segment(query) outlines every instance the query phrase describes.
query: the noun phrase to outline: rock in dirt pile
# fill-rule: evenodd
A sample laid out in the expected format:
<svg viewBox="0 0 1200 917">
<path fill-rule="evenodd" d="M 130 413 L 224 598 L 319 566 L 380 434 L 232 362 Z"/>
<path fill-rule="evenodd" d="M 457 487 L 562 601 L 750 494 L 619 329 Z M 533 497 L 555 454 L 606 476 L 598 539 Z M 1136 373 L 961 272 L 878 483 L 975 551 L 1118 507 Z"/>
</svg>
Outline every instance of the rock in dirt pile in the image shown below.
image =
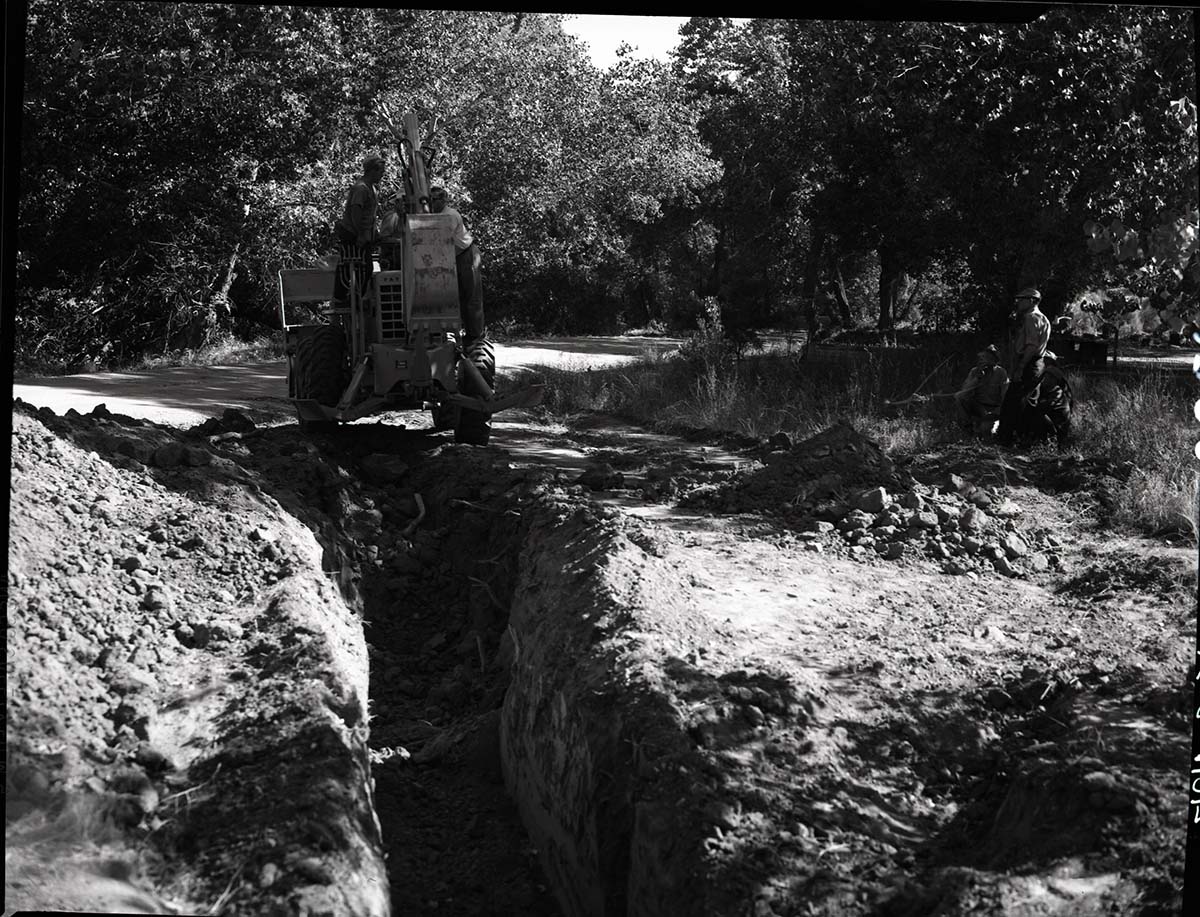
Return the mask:
<svg viewBox="0 0 1200 917">
<path fill-rule="evenodd" d="M 944 573 L 973 576 L 994 571 L 1010 576 L 1059 568 L 1061 561 L 1056 537 L 1021 524 L 1021 507 L 992 488 L 978 485 L 955 473 L 944 474 L 940 483 L 922 483 L 906 470 L 897 469 L 881 447 L 844 422 L 794 445 L 785 433 L 771 439 L 762 466 L 724 482 L 695 486 L 684 494 L 681 505 L 724 512 L 748 512 L 780 517 L 804 533 L 810 551 L 833 551 L 860 559 L 874 554 L 889 560 L 920 558 L 939 562 Z"/>
</svg>

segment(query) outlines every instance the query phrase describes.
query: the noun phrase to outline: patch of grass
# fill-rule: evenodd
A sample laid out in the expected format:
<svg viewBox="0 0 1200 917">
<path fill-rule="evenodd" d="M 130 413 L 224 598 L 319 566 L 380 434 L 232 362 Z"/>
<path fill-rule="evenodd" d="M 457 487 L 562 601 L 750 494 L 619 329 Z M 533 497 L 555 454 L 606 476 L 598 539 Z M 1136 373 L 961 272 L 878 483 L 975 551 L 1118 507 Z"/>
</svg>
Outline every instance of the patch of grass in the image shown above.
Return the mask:
<svg viewBox="0 0 1200 917">
<path fill-rule="evenodd" d="M 781 430 L 804 439 L 843 419 L 893 453 L 913 453 L 958 436 L 948 401 L 900 415 L 886 407 L 886 400 L 907 396 L 936 368 L 924 392 L 952 390 L 964 369 L 952 362 L 937 369 L 947 355 L 938 350 L 899 349 L 875 354 L 853 366 L 808 364 L 777 352 L 724 362 L 711 355 L 689 359 L 652 356 L 611 369 L 580 372 L 545 370 L 539 374 L 548 382 L 544 407 L 553 417 L 584 411 L 609 412 L 665 432 L 702 429 L 763 439 Z M 1102 377 L 1075 375 L 1071 380 L 1076 396 L 1076 449 L 1091 457 L 1135 464 L 1135 469 L 1117 492 L 1112 522 L 1154 533 L 1175 532 L 1195 534 L 1196 464 L 1191 458 L 1196 437 L 1191 425 L 1191 376 L 1151 371 L 1140 375 Z"/>
<path fill-rule="evenodd" d="M 235 365 L 244 363 L 283 359 L 285 355 L 283 334 L 280 330 L 260 334 L 249 341 L 244 341 L 231 334 L 225 335 L 210 344 L 200 348 L 172 352 L 143 359 L 132 369 L 150 369 L 171 366 Z"/>
<path fill-rule="evenodd" d="M 545 408 L 553 415 L 585 410 L 612 412 L 662 430 L 707 429 L 761 439 L 781 430 L 800 438 L 812 435 L 844 419 L 892 450 L 920 449 L 946 436 L 951 430 L 948 413 L 935 411 L 924 416 L 894 416 L 886 410 L 885 399 L 909 394 L 940 361 L 933 355 L 896 355 L 866 362 L 855 368 L 807 364 L 785 354 L 769 353 L 723 363 L 651 355 L 616 368 L 580 373 L 548 369 L 541 373 L 548 381 Z M 939 373 L 924 390 L 951 384 L 949 370 Z"/>
<path fill-rule="evenodd" d="M 1079 407 L 1075 418 L 1078 431 L 1077 448 L 1084 453 L 1118 462 L 1132 462 L 1135 468 L 1116 496 L 1114 521 L 1158 532 L 1183 532 L 1196 536 L 1195 515 L 1198 474 L 1193 451 L 1196 439 L 1191 412 L 1194 390 L 1191 375 L 1151 371 L 1134 376 L 1116 377 L 1073 376 L 1071 380 Z"/>
</svg>

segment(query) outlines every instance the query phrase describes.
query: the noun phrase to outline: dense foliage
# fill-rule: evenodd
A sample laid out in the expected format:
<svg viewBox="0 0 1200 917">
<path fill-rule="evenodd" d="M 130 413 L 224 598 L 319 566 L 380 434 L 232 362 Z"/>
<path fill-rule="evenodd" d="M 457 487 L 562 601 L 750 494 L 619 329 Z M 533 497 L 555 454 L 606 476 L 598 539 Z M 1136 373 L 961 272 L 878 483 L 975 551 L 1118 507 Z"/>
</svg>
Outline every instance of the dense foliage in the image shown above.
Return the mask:
<svg viewBox="0 0 1200 917">
<path fill-rule="evenodd" d="M 331 224 L 366 152 L 395 148 L 377 105 L 439 121 L 434 176 L 449 188 L 482 245 L 489 321 L 548 331 L 598 331 L 654 323 L 681 328 L 719 319 L 728 332 L 768 325 L 914 325 L 947 329 L 996 322 L 1016 287 L 1036 282 L 1053 313 L 1078 300 L 1101 312 L 1148 310 L 1180 327 L 1200 287 L 1196 242 L 1196 112 L 1190 14 L 1180 9 L 1062 7 L 1024 25 L 692 19 L 670 65 L 623 56 L 610 70 L 597 70 L 557 15 L 379 9 L 31 0 L 26 33 L 16 323 L 18 366 L 51 368 L 89 360 L 117 364 L 166 349 L 198 346 L 223 333 L 273 325 L 276 270 L 313 263 L 331 250 Z"/>
</svg>

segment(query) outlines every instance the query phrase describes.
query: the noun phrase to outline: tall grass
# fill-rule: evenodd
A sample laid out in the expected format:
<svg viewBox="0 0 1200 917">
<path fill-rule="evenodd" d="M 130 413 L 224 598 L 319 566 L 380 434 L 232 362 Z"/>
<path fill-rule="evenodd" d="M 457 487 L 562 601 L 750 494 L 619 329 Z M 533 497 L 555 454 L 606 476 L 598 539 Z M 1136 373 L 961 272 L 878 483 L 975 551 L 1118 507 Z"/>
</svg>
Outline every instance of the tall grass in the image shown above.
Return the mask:
<svg viewBox="0 0 1200 917">
<path fill-rule="evenodd" d="M 259 334 L 248 342 L 230 334 L 226 334 L 209 344 L 199 348 L 180 350 L 145 358 L 132 369 L 151 369 L 165 366 L 206 365 L 229 365 L 283 359 L 285 355 L 283 334 L 280 330 Z"/>
<path fill-rule="evenodd" d="M 780 430 L 802 439 L 844 419 L 891 452 L 912 453 L 958 436 L 949 401 L 935 402 L 920 410 L 898 413 L 885 402 L 907 396 L 936 368 L 922 392 L 952 391 L 966 371 L 967 359 L 945 361 L 944 351 L 900 349 L 875 353 L 855 366 L 812 365 L 781 354 L 756 355 L 737 362 L 702 358 L 682 359 L 650 356 L 617 368 L 583 373 L 548 370 L 541 374 L 547 383 L 545 407 L 554 416 L 586 410 L 609 412 L 666 432 L 702 429 L 762 439 Z M 1197 466 L 1192 451 L 1196 437 L 1191 416 L 1192 376 L 1151 371 L 1144 374 L 1114 377 L 1071 376 L 1077 402 L 1075 450 L 1091 457 L 1133 463 L 1133 469 L 1119 489 L 1113 522 L 1152 532 L 1189 532 L 1194 536 Z"/>
<path fill-rule="evenodd" d="M 1193 450 L 1197 439 L 1191 408 L 1195 395 L 1193 378 L 1186 374 L 1149 371 L 1139 375 L 1116 377 L 1071 376 L 1077 402 L 1078 449 L 1086 454 L 1134 464 L 1133 469 L 1117 495 L 1113 520 L 1154 531 L 1185 531 L 1195 535 L 1195 523 L 1198 473 Z"/>
<path fill-rule="evenodd" d="M 810 365 L 784 354 L 767 354 L 724 363 L 650 356 L 617 368 L 582 373 L 548 370 L 540 374 L 548 381 L 545 406 L 552 415 L 592 409 L 614 413 L 665 431 L 704 429 L 761 438 L 782 430 L 798 438 L 811 435 L 842 419 L 849 422 L 890 449 L 909 450 L 925 447 L 950 432 L 949 416 L 934 410 L 926 416 L 898 416 L 886 409 L 885 400 L 908 396 L 940 361 L 929 354 L 905 354 L 870 359 L 855 367 Z M 951 386 L 952 374 L 947 365 L 923 389 L 928 391 Z"/>
</svg>

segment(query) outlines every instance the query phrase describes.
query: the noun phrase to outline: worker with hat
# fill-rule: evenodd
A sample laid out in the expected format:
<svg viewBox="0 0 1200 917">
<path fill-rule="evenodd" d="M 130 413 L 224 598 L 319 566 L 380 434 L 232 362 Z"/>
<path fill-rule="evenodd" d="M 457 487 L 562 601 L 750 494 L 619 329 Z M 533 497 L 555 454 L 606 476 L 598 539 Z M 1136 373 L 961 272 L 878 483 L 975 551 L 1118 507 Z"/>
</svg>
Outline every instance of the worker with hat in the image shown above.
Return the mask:
<svg viewBox="0 0 1200 917">
<path fill-rule="evenodd" d="M 349 285 L 349 267 L 352 262 L 358 267 L 358 285 L 361 296 L 370 281 L 370 251 L 379 238 L 376 222 L 379 206 L 379 186 L 386 168 L 385 161 L 381 155 L 372 153 L 363 160 L 363 175 L 350 187 L 341 216 L 334 225 L 339 251 L 339 268 L 336 274 L 334 294 L 335 305 L 345 306 Z"/>
<path fill-rule="evenodd" d="M 1017 294 L 1016 301 L 1018 327 L 1014 344 L 1011 376 L 1013 383 L 1009 388 L 1001 413 L 998 435 L 1001 443 L 1012 443 L 1023 425 L 1023 414 L 1035 406 L 1038 398 L 1038 388 L 1044 369 L 1044 356 L 1049 342 L 1051 327 L 1049 319 L 1039 308 L 1041 294 L 1036 288 L 1026 287 Z"/>
<path fill-rule="evenodd" d="M 486 328 L 482 296 L 481 259 L 478 246 L 472 234 L 467 228 L 460 212 L 449 204 L 449 197 L 445 188 L 436 185 L 429 191 L 429 205 L 432 212 L 452 217 L 452 235 L 455 248 L 461 319 L 464 330 L 464 346 L 469 347 L 474 343 L 486 339 Z"/>
<path fill-rule="evenodd" d="M 990 436 L 996 425 L 1009 383 L 1008 374 L 1000 364 L 998 348 L 992 343 L 978 352 L 976 365 L 972 368 L 959 391 L 953 394 L 958 421 L 966 431 L 978 435 Z"/>
</svg>

